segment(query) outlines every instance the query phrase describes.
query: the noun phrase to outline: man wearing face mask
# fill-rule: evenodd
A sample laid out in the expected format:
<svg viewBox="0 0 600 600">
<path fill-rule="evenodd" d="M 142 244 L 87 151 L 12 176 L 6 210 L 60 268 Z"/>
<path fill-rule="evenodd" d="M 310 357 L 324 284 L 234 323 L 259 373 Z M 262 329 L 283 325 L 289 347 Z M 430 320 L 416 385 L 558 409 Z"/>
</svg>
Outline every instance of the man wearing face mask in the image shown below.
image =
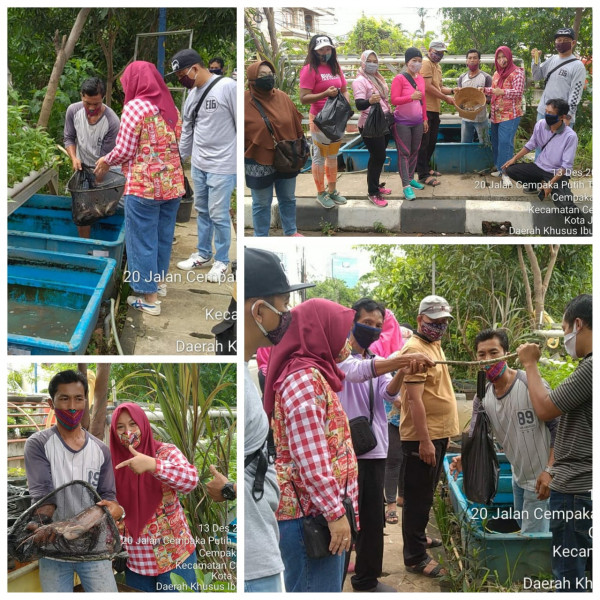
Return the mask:
<svg viewBox="0 0 600 600">
<path fill-rule="evenodd" d="M 534 412 L 528 391 L 527 375 L 524 371 L 510 368 L 503 359 L 494 364 L 485 366 L 487 381 L 484 398 L 474 397 L 470 429 L 472 436 L 479 412 L 487 413 L 495 437 L 501 445 L 512 467 L 513 477 L 514 518 L 518 521 L 523 534 L 548 532 L 550 523 L 546 513 L 550 490 L 548 486 L 554 461 L 554 452 L 553 448 L 557 419 L 544 422 Z M 478 360 L 501 359 L 509 350 L 508 336 L 503 329 L 480 331 L 475 340 L 476 355 Z M 462 469 L 461 455 L 453 458 L 450 469 L 456 476 Z M 551 391 L 550 385 L 541 380 L 547 392 Z"/>
<path fill-rule="evenodd" d="M 225 71 L 224 70 L 224 63 L 223 59 L 219 57 L 216 57 L 209 60 L 209 71 L 216 75 L 224 75 Z"/>
<path fill-rule="evenodd" d="M 229 252 L 231 241 L 230 199 L 236 183 L 236 83 L 230 78 L 219 76 L 209 72 L 199 54 L 193 48 L 176 52 L 171 61 L 172 72 L 164 77 L 175 74 L 182 86 L 190 90 L 183 109 L 183 125 L 179 148 L 183 162 L 191 155 L 192 166 L 191 171 L 194 190 L 194 207 L 197 211 L 198 249 L 187 259 L 177 263 L 177 268 L 188 271 L 208 266 L 213 258 L 213 237 L 215 249 L 214 264 L 205 279 L 212 283 L 224 283 L 229 265 Z"/>
<path fill-rule="evenodd" d="M 270 347 L 280 342 L 291 321 L 289 309 L 290 292 L 315 286 L 309 283 L 290 285 L 279 258 L 273 253 L 261 249 L 245 248 L 245 315 L 244 350 L 245 358 L 244 381 L 245 422 L 244 431 L 244 480 L 245 508 L 244 521 L 246 530 L 245 541 L 245 577 L 244 588 L 246 592 L 282 592 L 281 579 L 283 565 L 279 549 L 279 531 L 275 513 L 279 503 L 279 488 L 274 467 L 267 458 L 266 441 L 269 430 L 268 418 L 263 408 L 261 398 L 248 370 L 248 362 L 259 347 Z"/>
<path fill-rule="evenodd" d="M 81 87 L 81 101 L 70 105 L 67 109 L 65 116 L 64 135 L 64 146 L 71 159 L 73 170 L 82 170 L 82 164 L 93 168 L 99 159 L 114 149 L 120 123 L 119 119 L 114 111 L 103 103 L 106 90 L 104 82 L 96 76 L 85 80 Z M 78 226 L 79 236 L 85 238 L 90 238 L 91 226 Z M 120 166 L 114 169 L 122 172 Z"/>
<path fill-rule="evenodd" d="M 395 592 L 395 588 L 378 581 L 382 571 L 384 543 L 383 538 L 384 522 L 383 497 L 385 470 L 388 446 L 388 428 L 384 401 L 392 403 L 396 402 L 405 373 L 425 372 L 428 366 L 417 367 L 417 359 L 412 366 L 408 364 L 393 375 L 381 365 L 392 361 L 377 360 L 379 376 L 374 373 L 374 355 L 368 347 L 380 337 L 385 315 L 385 306 L 371 299 L 363 298 L 352 306 L 355 311 L 354 322 L 349 338 L 353 355 L 338 365 L 346 375 L 339 398 L 350 422 L 357 417 L 367 417 L 376 442 L 376 446 L 362 454 L 358 454 L 360 449 L 355 442 L 354 447 L 358 461 L 358 479 L 359 497 L 358 504 L 361 526 L 356 542 L 356 566 L 351 581 L 354 590 L 358 592 Z"/>
<path fill-rule="evenodd" d="M 417 172 L 421 183 L 435 187 L 441 183 L 435 178 L 441 174 L 430 167 L 430 161 L 435 149 L 440 123 L 441 101 L 453 105 L 455 100 L 450 96 L 452 90 L 442 85 L 442 71 L 439 63 L 442 59 L 447 49 L 445 43 L 438 41 L 431 41 L 427 56 L 423 59 L 421 74 L 425 80 L 425 101 L 427 112 L 428 129 L 424 131 L 417 162 Z"/>
<path fill-rule="evenodd" d="M 586 70 L 581 60 L 573 55 L 573 51 L 576 44 L 575 32 L 571 27 L 559 28 L 554 35 L 555 48 L 558 54 L 552 56 L 540 64 L 539 59 L 542 52 L 536 48 L 531 51 L 532 57 L 532 76 L 534 81 L 545 80 L 545 87 L 537 109 L 537 120 L 544 120 L 544 108 L 550 99 L 560 98 L 566 101 L 569 107 L 567 124 L 574 125 L 578 105 L 581 101 L 586 77 Z"/>
<path fill-rule="evenodd" d="M 27 440 L 24 451 L 25 465 L 29 490 L 33 503 L 60 487 L 75 480 L 84 480 L 94 487 L 103 500 L 99 504 L 105 505 L 115 520 L 120 520 L 124 515 L 123 509 L 116 501 L 115 481 L 108 447 L 81 427 L 81 422 L 88 392 L 87 380 L 81 373 L 69 370 L 58 373 L 53 377 L 48 386 L 49 399 L 48 404 L 55 412 L 57 424 L 49 429 L 37 432 Z M 110 561 L 67 562 L 53 559 L 41 558 L 39 562 L 40 580 L 43 592 L 73 592 L 73 573 L 78 574 L 86 592 L 117 592 Z M 83 504 L 80 495 L 71 487 L 63 491 L 56 504 L 45 504 L 38 509 L 36 519 L 26 527 L 31 531 L 51 522 L 62 520 L 80 512 L 89 507 Z"/>
<path fill-rule="evenodd" d="M 574 371 L 552 391 L 548 392 L 544 386 L 537 364 L 542 354 L 538 345 L 530 343 L 522 344 L 517 350 L 519 359 L 527 374 L 530 398 L 535 412 L 540 419 L 547 420 L 560 417 L 554 449 L 555 461 L 549 473 L 550 500 L 549 504 L 553 547 L 552 568 L 557 591 L 569 592 L 582 592 L 591 590 L 591 580 L 586 579 L 585 572 L 591 569 L 592 525 L 592 432 L 593 372 L 592 351 L 593 343 L 592 320 L 592 294 L 582 294 L 570 301 L 563 316 L 564 347 L 567 354 L 579 362 Z"/>
<path fill-rule="evenodd" d="M 407 571 L 433 578 L 442 576 L 447 572 L 427 552 L 428 545 L 426 530 L 433 501 L 434 491 L 438 483 L 449 439 L 459 434 L 457 405 L 447 365 L 438 364 L 426 372 L 405 376 L 401 396 L 401 433 L 403 457 L 405 462 L 404 497 L 402 524 L 404 563 Z M 441 339 L 447 329 L 449 320 L 453 318 L 447 301 L 442 296 L 430 295 L 421 300 L 417 317 L 418 329 L 400 351 L 401 357 L 419 352 L 424 354 L 434 361 L 446 361 L 441 345 Z"/>
<path fill-rule="evenodd" d="M 491 75 L 481 70 L 480 65 L 481 53 L 476 49 L 470 49 L 466 55 L 466 59 L 468 70 L 459 77 L 457 83 L 457 88 L 471 87 L 476 88 L 492 86 L 492 79 Z M 462 118 L 461 123 L 461 143 L 473 143 L 474 131 L 477 131 L 478 143 L 485 143 L 489 138 L 489 123 L 486 109 L 481 110 L 472 120 Z M 489 105 L 491 97 L 487 96 L 487 101 Z"/>
<path fill-rule="evenodd" d="M 556 206 L 561 208 L 565 216 L 580 215 L 580 211 L 573 202 L 572 195 L 569 185 L 571 171 L 575 158 L 578 142 L 577 134 L 568 126 L 568 114 L 569 106 L 565 100 L 557 98 L 547 102 L 544 120 L 536 123 L 532 136 L 520 151 L 502 166 L 506 171 L 507 176 L 521 184 L 525 193 L 538 193 L 541 200 L 550 197 Z M 540 150 L 533 163 L 516 163 L 535 148 Z M 581 230 L 577 228 L 572 234 L 576 234 Z"/>
</svg>

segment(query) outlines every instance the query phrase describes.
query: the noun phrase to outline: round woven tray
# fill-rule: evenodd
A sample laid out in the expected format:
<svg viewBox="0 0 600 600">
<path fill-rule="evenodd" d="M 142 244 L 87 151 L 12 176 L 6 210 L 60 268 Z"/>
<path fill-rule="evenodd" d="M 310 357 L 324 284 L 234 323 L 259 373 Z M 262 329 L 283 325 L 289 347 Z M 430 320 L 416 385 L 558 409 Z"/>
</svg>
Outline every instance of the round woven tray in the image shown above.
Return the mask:
<svg viewBox="0 0 600 600">
<path fill-rule="evenodd" d="M 460 116 L 465 119 L 473 120 L 481 111 L 485 109 L 486 103 L 486 98 L 484 93 L 475 88 L 465 87 L 456 91 L 454 95 L 455 105 Z"/>
</svg>

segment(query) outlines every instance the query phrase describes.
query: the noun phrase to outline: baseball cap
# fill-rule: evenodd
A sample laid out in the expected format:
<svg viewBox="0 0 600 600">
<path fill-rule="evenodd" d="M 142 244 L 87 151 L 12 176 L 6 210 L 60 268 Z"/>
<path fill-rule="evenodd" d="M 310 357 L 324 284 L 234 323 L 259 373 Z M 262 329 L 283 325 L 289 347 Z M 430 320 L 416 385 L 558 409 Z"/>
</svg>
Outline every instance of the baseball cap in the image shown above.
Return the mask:
<svg viewBox="0 0 600 600">
<path fill-rule="evenodd" d="M 318 50 L 322 48 L 327 46 L 334 47 L 334 45 L 331 39 L 327 36 L 321 36 L 317 38 L 314 50 Z"/>
<path fill-rule="evenodd" d="M 284 294 L 303 289 L 316 286 L 312 283 L 303 283 L 290 285 L 280 259 L 276 254 L 265 250 L 252 248 L 245 248 L 245 299 L 256 297 L 261 297 Z"/>
<path fill-rule="evenodd" d="M 447 47 L 445 43 L 441 41 L 432 41 L 429 46 L 429 50 L 434 50 L 440 52 L 444 51 L 443 52 L 447 51 Z"/>
<path fill-rule="evenodd" d="M 558 37 L 565 36 L 569 37 L 574 40 L 575 40 L 575 32 L 573 28 L 568 27 L 566 28 L 561 28 L 557 30 L 554 36 L 555 40 Z"/>
<path fill-rule="evenodd" d="M 203 64 L 202 58 L 200 56 L 194 49 L 185 49 L 176 53 L 171 60 L 171 67 L 172 71 L 166 74 L 165 77 L 170 76 L 180 70 L 188 68 L 196 64 Z"/>
<path fill-rule="evenodd" d="M 426 297 L 421 301 L 418 314 L 424 314 L 432 319 L 436 319 L 445 317 L 454 318 L 451 314 L 451 308 L 448 303 L 443 297 L 435 295 L 431 295 Z"/>
</svg>

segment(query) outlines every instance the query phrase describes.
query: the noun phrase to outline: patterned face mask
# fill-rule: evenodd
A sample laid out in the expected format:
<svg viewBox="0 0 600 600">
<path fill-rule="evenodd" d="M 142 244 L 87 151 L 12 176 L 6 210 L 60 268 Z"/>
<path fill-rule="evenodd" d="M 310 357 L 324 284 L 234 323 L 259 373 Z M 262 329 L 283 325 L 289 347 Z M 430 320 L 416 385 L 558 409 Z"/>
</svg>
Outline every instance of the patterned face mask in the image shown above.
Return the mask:
<svg viewBox="0 0 600 600">
<path fill-rule="evenodd" d="M 54 408 L 56 416 L 58 421 L 65 429 L 70 430 L 74 430 L 79 424 L 83 416 L 84 410 L 63 410 Z"/>
<path fill-rule="evenodd" d="M 421 331 L 430 341 L 434 342 L 439 340 L 443 335 L 446 331 L 448 327 L 448 323 L 433 323 L 435 322 L 428 323 L 423 320 L 421 323 Z"/>
<path fill-rule="evenodd" d="M 484 368 L 486 372 L 486 376 L 489 381 L 492 382 L 496 381 L 505 371 L 507 367 L 506 361 L 502 361 L 491 365 L 485 365 Z"/>
<path fill-rule="evenodd" d="M 263 300 L 264 305 L 272 311 L 281 317 L 279 324 L 275 329 L 268 331 L 254 318 L 255 322 L 263 334 L 273 345 L 277 345 L 281 340 L 292 322 L 292 314 L 290 311 L 282 312 L 278 310 L 270 304 Z M 251 309 L 252 313 L 256 304 L 255 302 Z"/>
<path fill-rule="evenodd" d="M 348 358 L 351 355 L 352 351 L 352 347 L 349 340 L 346 340 L 346 341 L 340 352 L 334 361 L 338 364 L 342 362 Z"/>
</svg>

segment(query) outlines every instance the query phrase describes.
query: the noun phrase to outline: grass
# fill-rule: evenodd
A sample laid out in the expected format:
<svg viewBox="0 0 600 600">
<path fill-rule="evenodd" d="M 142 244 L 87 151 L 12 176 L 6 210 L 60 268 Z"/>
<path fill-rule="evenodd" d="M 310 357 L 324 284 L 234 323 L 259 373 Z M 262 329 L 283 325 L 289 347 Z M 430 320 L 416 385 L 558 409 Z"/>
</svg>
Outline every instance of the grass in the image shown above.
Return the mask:
<svg viewBox="0 0 600 600">
<path fill-rule="evenodd" d="M 337 230 L 334 225 L 327 221 L 321 218 L 319 225 L 321 229 L 321 233 L 325 236 L 334 236 Z"/>
</svg>

